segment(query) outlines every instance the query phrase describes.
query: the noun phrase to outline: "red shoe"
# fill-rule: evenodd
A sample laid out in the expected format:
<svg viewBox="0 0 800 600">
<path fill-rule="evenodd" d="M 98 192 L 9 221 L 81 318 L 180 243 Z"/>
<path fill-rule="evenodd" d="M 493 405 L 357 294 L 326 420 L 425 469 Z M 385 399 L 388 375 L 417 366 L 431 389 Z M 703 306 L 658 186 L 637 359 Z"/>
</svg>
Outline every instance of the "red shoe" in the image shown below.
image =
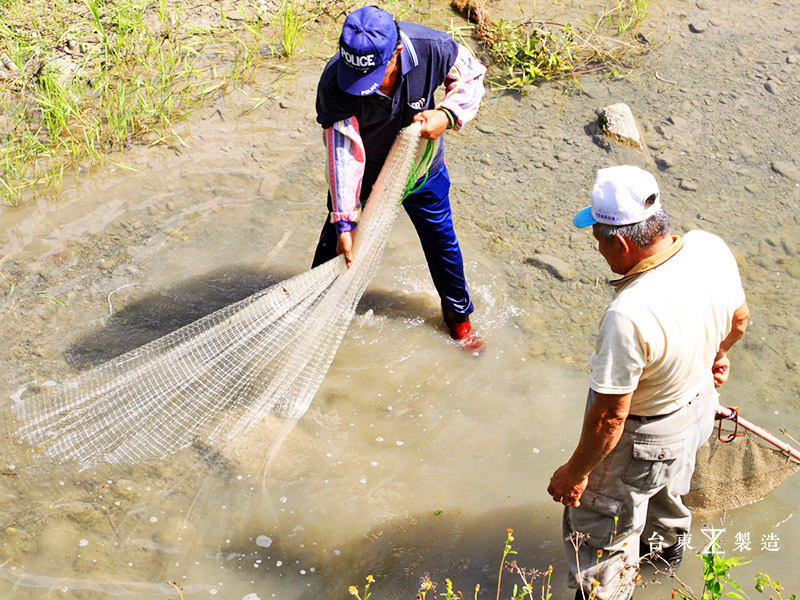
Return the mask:
<svg viewBox="0 0 800 600">
<path fill-rule="evenodd" d="M 459 341 L 460 346 L 475 356 L 480 355 L 485 349 L 485 344 L 479 334 L 472 329 L 470 322 L 468 320 L 457 323 L 447 323 L 449 332 L 452 338 Z"/>
</svg>

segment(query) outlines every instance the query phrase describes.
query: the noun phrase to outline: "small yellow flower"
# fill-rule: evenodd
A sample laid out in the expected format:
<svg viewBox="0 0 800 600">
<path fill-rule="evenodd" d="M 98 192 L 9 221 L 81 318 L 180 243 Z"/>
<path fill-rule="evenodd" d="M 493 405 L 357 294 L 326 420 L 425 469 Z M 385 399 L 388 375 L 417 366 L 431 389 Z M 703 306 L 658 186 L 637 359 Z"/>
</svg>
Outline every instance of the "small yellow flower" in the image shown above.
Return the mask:
<svg viewBox="0 0 800 600">
<path fill-rule="evenodd" d="M 374 577 L 372 575 L 368 575 L 366 578 L 366 581 L 371 584 L 372 583 L 376 582 L 375 581 Z"/>
<path fill-rule="evenodd" d="M 349 586 L 348 590 L 351 595 L 356 596 L 358 595 L 358 590 L 357 586 L 352 585 L 350 586 Z"/>
<path fill-rule="evenodd" d="M 431 589 L 432 587 L 432 583 L 429 581 L 424 581 L 421 586 L 421 588 L 422 590 L 427 591 Z"/>
</svg>

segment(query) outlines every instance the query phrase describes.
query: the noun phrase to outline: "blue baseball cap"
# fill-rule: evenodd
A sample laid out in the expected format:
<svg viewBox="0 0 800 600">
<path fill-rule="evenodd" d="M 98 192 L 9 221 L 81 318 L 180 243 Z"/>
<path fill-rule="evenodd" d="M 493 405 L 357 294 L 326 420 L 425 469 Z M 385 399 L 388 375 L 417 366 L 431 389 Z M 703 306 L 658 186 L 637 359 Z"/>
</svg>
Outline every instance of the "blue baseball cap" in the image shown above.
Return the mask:
<svg viewBox="0 0 800 600">
<path fill-rule="evenodd" d="M 337 71 L 338 83 L 341 89 L 350 94 L 361 96 L 367 96 L 378 90 L 385 74 L 384 66 L 388 63 L 394 53 L 398 40 L 397 26 L 391 14 L 374 6 L 366 6 L 350 13 L 344 23 L 339 42 L 340 58 Z"/>
</svg>

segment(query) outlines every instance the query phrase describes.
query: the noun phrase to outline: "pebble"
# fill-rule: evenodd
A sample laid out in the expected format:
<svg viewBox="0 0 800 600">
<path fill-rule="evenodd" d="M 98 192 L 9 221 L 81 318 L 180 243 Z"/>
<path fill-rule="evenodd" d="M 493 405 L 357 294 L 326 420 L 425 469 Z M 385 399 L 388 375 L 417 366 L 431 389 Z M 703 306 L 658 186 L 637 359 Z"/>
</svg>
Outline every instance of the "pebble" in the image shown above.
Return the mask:
<svg viewBox="0 0 800 600">
<path fill-rule="evenodd" d="M 708 26 L 707 23 L 701 21 L 697 21 L 689 24 L 689 30 L 693 33 L 702 33 L 706 31 Z"/>
<path fill-rule="evenodd" d="M 742 158 L 748 161 L 753 160 L 756 156 L 755 151 L 748 145 L 741 144 L 736 146 L 736 149 Z"/>
<path fill-rule="evenodd" d="M 679 188 L 683 190 L 690 191 L 697 191 L 697 183 L 690 179 L 681 179 L 679 184 Z"/>
<path fill-rule="evenodd" d="M 800 61 L 800 57 L 797 55 L 791 55 L 786 57 L 786 62 L 789 64 L 796 64 Z"/>
<path fill-rule="evenodd" d="M 779 174 L 795 182 L 800 182 L 800 169 L 786 161 L 774 161 L 772 164 L 772 169 Z"/>
<path fill-rule="evenodd" d="M 769 92 L 777 96 L 779 89 L 776 83 L 772 81 L 767 81 L 764 85 L 765 89 Z"/>
<path fill-rule="evenodd" d="M 568 281 L 574 278 L 576 274 L 574 267 L 562 259 L 554 256 L 542 254 L 537 254 L 525 260 L 527 263 L 547 271 L 561 281 Z"/>
<path fill-rule="evenodd" d="M 655 157 L 655 161 L 658 166 L 664 169 L 669 169 L 675 167 L 678 161 L 676 156 L 672 152 L 666 151 Z"/>
</svg>

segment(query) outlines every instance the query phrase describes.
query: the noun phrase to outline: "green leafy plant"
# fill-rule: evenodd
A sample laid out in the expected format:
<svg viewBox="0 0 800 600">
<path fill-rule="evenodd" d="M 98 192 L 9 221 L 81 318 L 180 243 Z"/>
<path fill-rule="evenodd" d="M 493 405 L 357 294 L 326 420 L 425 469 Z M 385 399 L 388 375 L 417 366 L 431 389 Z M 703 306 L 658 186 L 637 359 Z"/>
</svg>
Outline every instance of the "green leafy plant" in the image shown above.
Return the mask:
<svg viewBox="0 0 800 600">
<path fill-rule="evenodd" d="M 774 591 L 777 596 L 777 600 L 797 600 L 797 594 L 792 594 L 788 597 L 784 599 L 783 595 L 783 588 L 779 581 L 775 581 L 771 576 L 762 572 L 758 572 L 755 577 L 755 588 L 759 593 L 763 593 L 765 587 Z"/>
<path fill-rule="evenodd" d="M 525 92 L 528 87 L 539 81 L 573 77 L 582 73 L 603 72 L 620 77 L 630 69 L 629 64 L 647 48 L 647 42 L 638 34 L 641 23 L 647 18 L 649 0 L 619 0 L 612 6 L 608 0 L 598 17 L 580 26 L 570 23 L 549 22 L 530 18 L 514 21 L 491 21 L 483 8 L 470 0 L 453 0 L 464 16 L 475 23 L 474 33 L 480 40 L 493 67 L 486 79 L 497 88 Z"/>
<path fill-rule="evenodd" d="M 716 600 L 722 598 L 732 598 L 736 600 L 745 600 L 748 596 L 737 581 L 732 578 L 731 571 L 736 568 L 751 562 L 738 557 L 723 558 L 719 553 L 718 542 L 714 541 L 709 546 L 706 553 L 696 555 L 703 561 L 703 586 L 701 596 L 697 596 L 692 589 L 671 573 L 672 577 L 678 582 L 682 589 L 676 590 L 678 597 L 682 600 Z"/>
</svg>

